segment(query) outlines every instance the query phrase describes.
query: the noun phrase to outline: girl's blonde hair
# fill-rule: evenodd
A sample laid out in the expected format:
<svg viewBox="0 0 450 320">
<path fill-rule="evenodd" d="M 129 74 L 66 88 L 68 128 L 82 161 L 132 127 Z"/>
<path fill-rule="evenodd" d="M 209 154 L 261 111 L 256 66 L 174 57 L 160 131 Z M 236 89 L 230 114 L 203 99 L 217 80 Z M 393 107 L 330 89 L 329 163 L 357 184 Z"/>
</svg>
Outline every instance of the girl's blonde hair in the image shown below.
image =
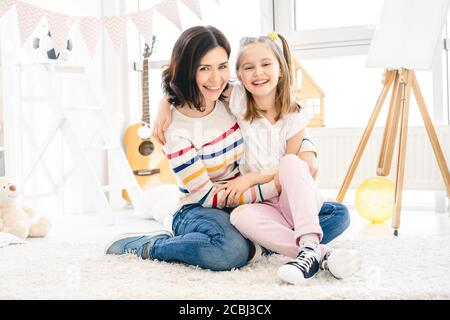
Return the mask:
<svg viewBox="0 0 450 320">
<path fill-rule="evenodd" d="M 239 73 L 239 69 L 241 65 L 241 61 L 242 53 L 249 44 L 260 43 L 268 45 L 272 50 L 280 65 L 280 77 L 276 89 L 275 107 L 277 112 L 275 119 L 276 122 L 281 118 L 283 114 L 299 111 L 301 107 L 295 99 L 293 87 L 294 85 L 294 78 L 293 65 L 291 53 L 289 46 L 285 38 L 279 34 L 272 32 L 266 36 L 262 36 L 255 38 L 242 38 L 240 42 L 240 46 L 237 59 L 236 68 L 236 72 Z M 261 110 L 259 110 L 251 93 L 246 88 L 247 104 L 247 110 L 244 119 L 247 121 L 252 121 L 257 118 L 261 118 Z M 281 40 L 281 46 L 277 44 L 277 40 Z"/>
</svg>

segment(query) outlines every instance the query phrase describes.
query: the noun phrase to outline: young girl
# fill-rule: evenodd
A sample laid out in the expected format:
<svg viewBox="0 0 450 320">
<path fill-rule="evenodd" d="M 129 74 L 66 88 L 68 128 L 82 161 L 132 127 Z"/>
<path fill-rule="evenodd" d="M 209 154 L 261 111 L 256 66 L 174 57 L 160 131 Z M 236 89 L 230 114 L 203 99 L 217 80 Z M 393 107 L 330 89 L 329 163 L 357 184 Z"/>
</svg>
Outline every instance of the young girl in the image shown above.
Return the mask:
<svg viewBox="0 0 450 320">
<path fill-rule="evenodd" d="M 216 188 L 210 195 L 222 194 L 216 205 L 229 207 L 244 203 L 243 194 L 256 183 L 281 180 L 282 190 L 286 189 L 279 198 L 270 202 L 264 202 L 258 205 L 242 206 L 235 210 L 232 220 L 245 236 L 271 250 L 298 258 L 281 268 L 279 274 L 285 280 L 295 283 L 305 279 L 309 279 L 318 271 L 321 252 L 318 241 L 328 242 L 344 231 L 349 222 L 347 209 L 339 204 L 323 203 L 318 190 L 305 164 L 294 155 L 279 160 L 286 153 L 298 154 L 302 141 L 303 129 L 309 118 L 303 113 L 298 113 L 299 109 L 292 96 L 291 86 L 293 81 L 290 64 L 290 57 L 284 57 L 281 49 L 277 49 L 272 43 L 276 51 L 263 53 L 270 55 L 261 56 L 258 48 L 253 52 L 247 51 L 250 57 L 262 56 L 256 61 L 250 60 L 242 63 L 238 61 L 238 74 L 243 84 L 249 87 L 249 108 L 246 108 L 245 91 L 239 86 L 233 89 L 231 100 L 231 110 L 235 115 L 243 133 L 245 142 L 245 151 L 239 166 L 242 175 Z M 246 211 L 253 213 L 270 208 L 278 203 L 284 204 L 275 208 L 276 214 L 265 222 L 261 215 L 253 224 L 253 218 L 241 219 L 239 212 Z M 333 263 L 330 255 L 330 270 L 337 277 L 343 277 L 354 271 L 348 272 L 351 266 Z M 170 122 L 170 115 L 159 116 L 159 129 Z M 279 238 L 279 231 L 283 239 L 279 242 L 267 240 L 267 237 Z M 261 234 L 262 229 L 273 229 L 273 234 Z M 280 162 L 280 179 L 275 174 Z M 319 223 L 319 217 L 326 230 L 325 235 Z M 292 222 L 280 224 L 283 219 Z M 256 76 L 250 76 L 254 69 Z M 162 136 L 161 132 L 157 132 L 157 136 Z M 289 180 L 287 176 L 295 178 Z M 244 57 L 241 51 L 240 58 Z M 285 50 L 287 56 L 289 51 Z"/>
<path fill-rule="evenodd" d="M 294 258 L 278 270 L 279 278 L 291 283 L 300 283 L 313 277 L 320 268 L 321 257 L 330 251 L 326 246 L 318 244 L 330 242 L 329 232 L 324 233 L 322 228 L 327 229 L 325 220 L 322 227 L 319 220 L 321 210 L 341 211 L 346 209 L 343 205 L 335 203 L 324 203 L 317 185 L 309 172 L 307 165 L 296 155 L 299 151 L 305 125 L 310 119 L 294 100 L 292 86 L 294 82 L 289 46 L 283 37 L 275 33 L 266 36 L 242 39 L 236 66 L 237 75 L 242 84 L 234 87 L 230 100 L 230 109 L 237 119 L 246 143 L 246 148 L 239 168 L 242 176 L 220 187 L 217 191 L 226 189 L 225 195 L 235 200 L 247 186 L 243 181 L 249 172 L 279 172 L 274 176 L 281 184 L 281 196 L 256 204 L 241 205 L 231 213 L 231 222 L 244 236 L 270 250 Z M 352 259 L 353 252 L 340 250 L 339 255 L 345 255 L 353 262 L 344 268 L 335 268 L 330 270 L 335 276 L 340 278 L 348 276 L 359 268 L 360 259 L 356 256 Z"/>
</svg>

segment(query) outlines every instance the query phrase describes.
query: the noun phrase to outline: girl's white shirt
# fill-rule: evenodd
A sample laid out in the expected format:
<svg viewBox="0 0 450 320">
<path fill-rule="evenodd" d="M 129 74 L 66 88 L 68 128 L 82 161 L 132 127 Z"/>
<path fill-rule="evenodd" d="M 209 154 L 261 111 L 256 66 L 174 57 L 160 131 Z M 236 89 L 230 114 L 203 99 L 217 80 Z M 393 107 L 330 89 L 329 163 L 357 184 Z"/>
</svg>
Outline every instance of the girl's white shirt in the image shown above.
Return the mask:
<svg viewBox="0 0 450 320">
<path fill-rule="evenodd" d="M 279 165 L 280 160 L 285 154 L 287 144 L 287 140 L 306 127 L 313 116 L 303 109 L 299 112 L 289 113 L 284 115 L 274 124 L 264 117 L 258 118 L 251 122 L 244 119 L 247 108 L 247 102 L 245 88 L 240 84 L 235 84 L 231 94 L 229 106 L 231 111 L 236 118 L 239 125 L 245 142 L 244 153 L 241 158 L 239 168 L 242 175 L 251 172 L 262 172 L 266 171 L 277 170 Z M 300 151 L 312 151 L 316 152 L 315 146 L 309 140 L 308 143 L 303 143 Z"/>
</svg>

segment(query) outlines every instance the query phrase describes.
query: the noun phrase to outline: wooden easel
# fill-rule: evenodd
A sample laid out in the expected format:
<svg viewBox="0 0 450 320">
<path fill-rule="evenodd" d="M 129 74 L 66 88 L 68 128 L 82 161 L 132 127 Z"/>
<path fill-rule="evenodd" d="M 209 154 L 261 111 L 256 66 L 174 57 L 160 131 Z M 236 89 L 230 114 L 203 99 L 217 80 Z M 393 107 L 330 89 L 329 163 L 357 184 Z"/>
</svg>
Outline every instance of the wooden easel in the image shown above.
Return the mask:
<svg viewBox="0 0 450 320">
<path fill-rule="evenodd" d="M 383 137 L 377 171 L 377 175 L 382 176 L 387 176 L 390 172 L 399 121 L 400 121 L 400 130 L 394 202 L 392 220 L 391 224 L 394 229 L 394 235 L 398 237 L 398 229 L 400 225 L 400 218 L 405 165 L 409 107 L 411 87 L 413 91 L 430 141 L 446 186 L 448 198 L 450 195 L 450 176 L 448 168 L 434 128 L 431 120 L 414 71 L 401 68 L 402 69 L 385 70 L 383 77 L 383 88 L 355 154 L 339 192 L 336 201 L 341 202 L 344 198 L 360 160 L 390 88 L 392 86 L 392 94 Z"/>
</svg>

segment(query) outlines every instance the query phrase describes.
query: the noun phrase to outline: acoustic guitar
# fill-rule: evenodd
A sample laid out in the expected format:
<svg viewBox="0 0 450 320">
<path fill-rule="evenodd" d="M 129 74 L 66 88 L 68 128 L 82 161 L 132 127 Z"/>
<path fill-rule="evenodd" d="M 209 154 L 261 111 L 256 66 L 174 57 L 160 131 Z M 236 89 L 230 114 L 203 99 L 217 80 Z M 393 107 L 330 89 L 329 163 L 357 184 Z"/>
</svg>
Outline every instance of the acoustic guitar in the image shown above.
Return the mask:
<svg viewBox="0 0 450 320">
<path fill-rule="evenodd" d="M 146 43 L 145 45 L 142 74 L 142 119 L 140 122 L 133 124 L 126 129 L 124 136 L 124 142 L 127 158 L 139 185 L 143 191 L 162 184 L 177 184 L 174 174 L 169 165 L 168 161 L 163 152 L 161 145 L 151 137 L 150 122 L 149 95 L 149 65 L 148 60 L 152 53 L 156 39 L 154 35 L 152 41 L 151 47 Z M 124 199 L 131 203 L 131 201 L 125 189 L 122 193 Z"/>
</svg>

